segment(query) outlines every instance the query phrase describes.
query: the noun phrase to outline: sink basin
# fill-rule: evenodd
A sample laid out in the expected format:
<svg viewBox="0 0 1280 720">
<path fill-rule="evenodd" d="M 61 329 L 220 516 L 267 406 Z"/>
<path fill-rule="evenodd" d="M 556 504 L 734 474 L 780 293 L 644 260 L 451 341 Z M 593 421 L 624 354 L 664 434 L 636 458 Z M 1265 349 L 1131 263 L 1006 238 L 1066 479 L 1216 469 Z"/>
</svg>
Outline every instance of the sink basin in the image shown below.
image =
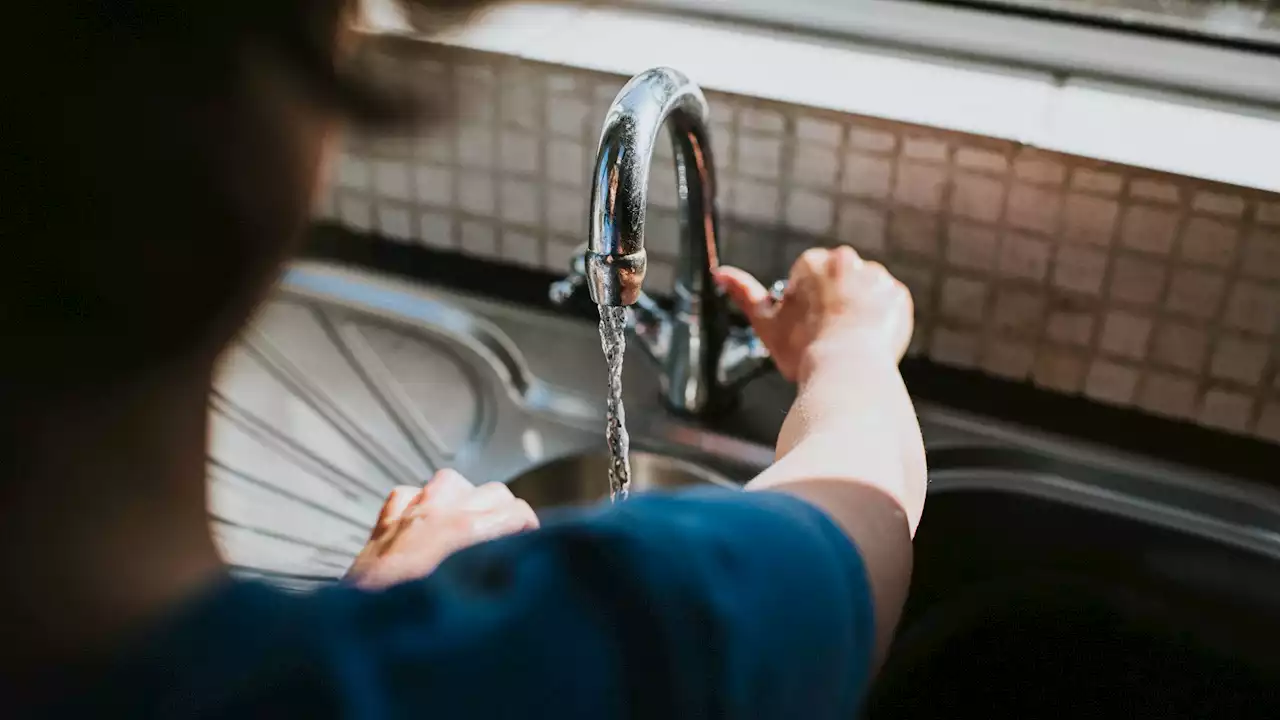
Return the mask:
<svg viewBox="0 0 1280 720">
<path fill-rule="evenodd" d="M 609 491 L 608 476 L 609 455 L 603 452 L 575 455 L 555 460 L 523 473 L 510 481 L 509 486 L 513 494 L 529 503 L 537 511 L 553 508 L 591 504 L 608 498 Z M 672 457 L 646 452 L 631 452 L 631 493 L 696 486 L 721 486 L 733 488 L 739 487 L 710 470 Z"/>
<path fill-rule="evenodd" d="M 1012 492 L 946 488 L 931 495 L 915 540 L 912 588 L 895 643 L 869 696 L 865 716 L 871 720 L 976 716 L 994 718 L 1052 717 L 1271 718 L 1280 701 L 1280 559 L 1114 515 Z"/>
</svg>

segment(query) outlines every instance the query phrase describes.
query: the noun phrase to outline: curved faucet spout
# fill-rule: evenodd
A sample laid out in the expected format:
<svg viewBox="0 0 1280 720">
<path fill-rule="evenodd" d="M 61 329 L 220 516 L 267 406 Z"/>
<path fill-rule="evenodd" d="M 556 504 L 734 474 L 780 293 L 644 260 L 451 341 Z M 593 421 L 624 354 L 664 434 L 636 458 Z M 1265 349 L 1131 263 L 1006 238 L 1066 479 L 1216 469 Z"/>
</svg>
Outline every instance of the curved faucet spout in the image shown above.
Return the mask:
<svg viewBox="0 0 1280 720">
<path fill-rule="evenodd" d="M 655 68 L 636 76 L 622 88 L 606 116 L 593 175 L 588 248 L 585 257 L 587 284 L 593 301 L 600 305 L 632 305 L 638 301 L 646 270 L 644 234 L 651 159 L 662 125 L 667 122 L 675 149 L 682 253 L 676 286 L 698 297 L 710 291 L 710 270 L 718 265 L 714 167 L 707 128 L 708 108 L 701 90 L 683 74 L 670 68 Z"/>
</svg>

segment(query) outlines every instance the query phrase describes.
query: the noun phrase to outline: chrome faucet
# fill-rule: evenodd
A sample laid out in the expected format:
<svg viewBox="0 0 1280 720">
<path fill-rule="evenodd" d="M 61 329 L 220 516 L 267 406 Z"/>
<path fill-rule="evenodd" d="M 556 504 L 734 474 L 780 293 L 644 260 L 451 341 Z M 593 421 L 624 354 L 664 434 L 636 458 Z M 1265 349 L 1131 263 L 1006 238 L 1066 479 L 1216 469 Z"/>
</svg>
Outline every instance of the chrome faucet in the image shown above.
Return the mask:
<svg viewBox="0 0 1280 720">
<path fill-rule="evenodd" d="M 634 333 L 640 345 L 662 368 L 662 390 L 667 407 L 687 415 L 704 415 L 730 406 L 738 388 L 769 365 L 768 353 L 750 328 L 733 325 L 727 299 L 717 288 L 711 273 L 719 264 L 717 220 L 715 206 L 716 180 L 707 124 L 708 105 L 700 89 L 683 74 L 670 68 L 654 68 L 631 79 L 618 94 L 606 116 L 594 167 L 588 245 L 573 260 L 570 275 L 550 288 L 553 301 L 563 302 L 585 283 L 596 305 L 633 307 Z M 646 270 L 645 225 L 651 159 L 661 126 L 668 121 L 675 157 L 681 241 L 671 308 L 665 309 L 642 290 Z"/>
</svg>

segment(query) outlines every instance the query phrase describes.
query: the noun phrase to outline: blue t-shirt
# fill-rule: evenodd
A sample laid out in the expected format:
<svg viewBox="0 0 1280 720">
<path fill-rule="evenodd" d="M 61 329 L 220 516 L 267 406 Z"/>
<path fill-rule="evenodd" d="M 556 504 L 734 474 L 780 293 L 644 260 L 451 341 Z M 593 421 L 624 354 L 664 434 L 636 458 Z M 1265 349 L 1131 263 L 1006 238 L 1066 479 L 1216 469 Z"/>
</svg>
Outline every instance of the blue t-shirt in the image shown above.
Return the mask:
<svg viewBox="0 0 1280 720">
<path fill-rule="evenodd" d="M 551 521 L 541 530 L 477 546 L 451 557 L 427 578 L 376 592 L 338 585 L 306 595 L 291 594 L 257 582 L 230 579 L 119 652 L 109 666 L 62 688 L 52 714 L 124 718 L 400 718 L 783 718 L 854 718 L 868 674 L 874 634 L 872 601 L 863 564 L 852 543 L 823 513 L 804 501 L 781 494 L 716 491 L 639 497 L 623 504 Z"/>
</svg>

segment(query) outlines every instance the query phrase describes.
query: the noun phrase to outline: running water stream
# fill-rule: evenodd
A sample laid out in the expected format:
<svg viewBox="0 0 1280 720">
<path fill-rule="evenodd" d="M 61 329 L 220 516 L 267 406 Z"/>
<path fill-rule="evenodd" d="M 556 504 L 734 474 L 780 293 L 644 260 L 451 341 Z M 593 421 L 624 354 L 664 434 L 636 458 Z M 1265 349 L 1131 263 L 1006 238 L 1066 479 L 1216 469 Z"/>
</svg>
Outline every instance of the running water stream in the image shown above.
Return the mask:
<svg viewBox="0 0 1280 720">
<path fill-rule="evenodd" d="M 611 500 L 615 502 L 627 499 L 630 487 L 629 436 L 626 428 L 625 413 L 622 397 L 622 372 L 626 342 L 627 308 L 599 305 L 600 320 L 599 327 L 602 347 L 608 367 L 609 390 L 606 405 L 606 440 L 611 454 L 608 474 Z"/>
</svg>

